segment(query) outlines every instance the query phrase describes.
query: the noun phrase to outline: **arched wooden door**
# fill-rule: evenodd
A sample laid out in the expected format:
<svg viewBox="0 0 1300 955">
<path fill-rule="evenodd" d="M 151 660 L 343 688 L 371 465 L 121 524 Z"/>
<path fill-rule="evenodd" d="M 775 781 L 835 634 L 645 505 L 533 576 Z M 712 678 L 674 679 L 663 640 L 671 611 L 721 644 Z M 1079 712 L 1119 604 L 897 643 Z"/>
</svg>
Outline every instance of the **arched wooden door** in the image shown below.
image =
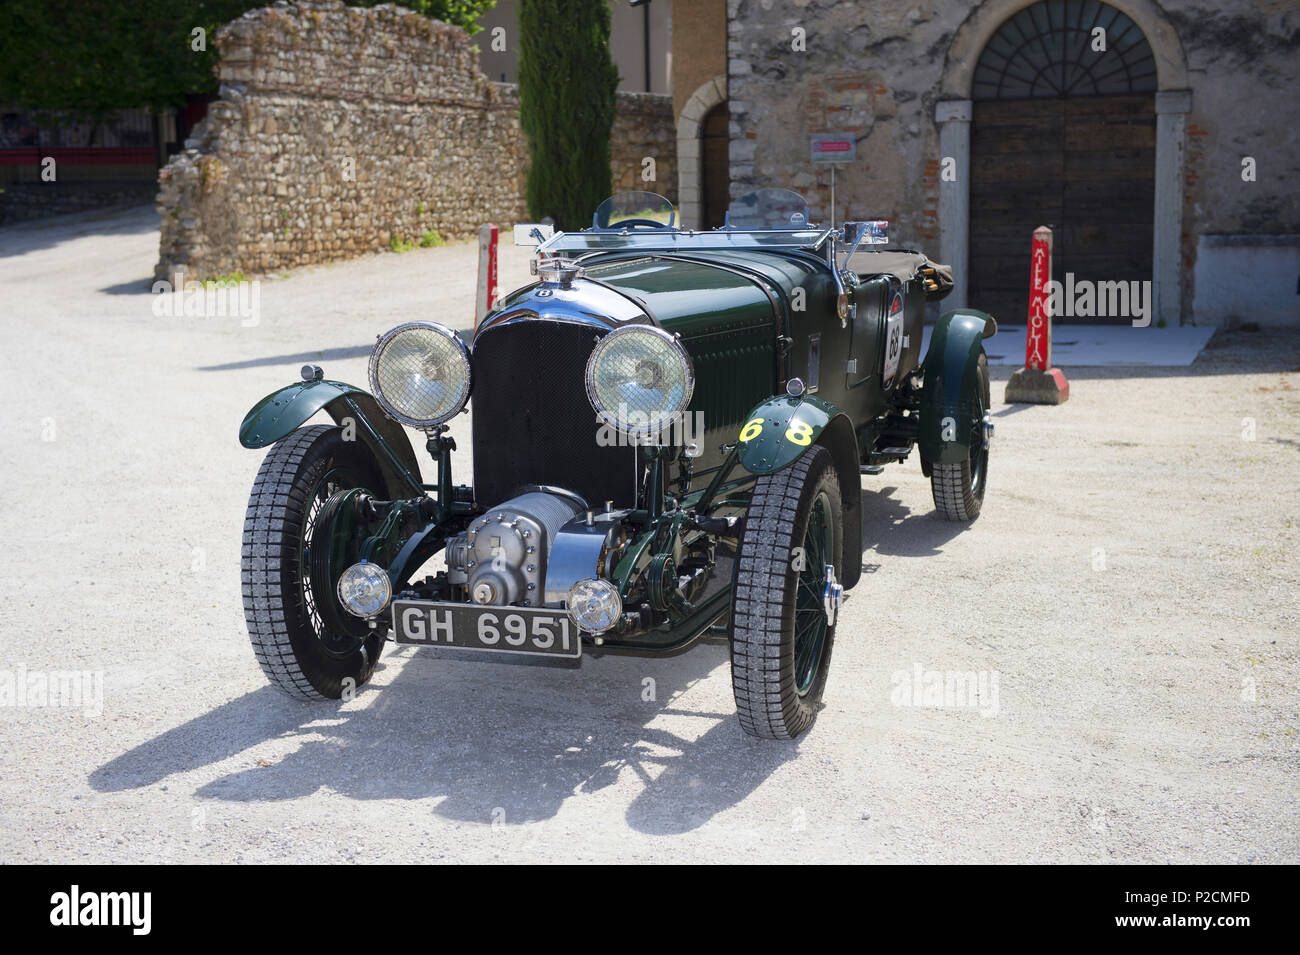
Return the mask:
<svg viewBox="0 0 1300 955">
<path fill-rule="evenodd" d="M 1054 279 L 1065 283 L 1070 272 L 1077 283 L 1151 281 L 1152 274 L 1155 167 L 1155 65 L 1150 46 L 1137 25 L 1119 10 L 1096 0 L 1044 0 L 1020 11 L 1003 24 L 984 49 L 974 74 L 971 142 L 970 303 L 1009 324 L 1023 324 L 1027 318 L 1031 232 L 1046 224 L 1054 229 Z M 1058 312 L 1058 321 L 1128 323 L 1129 317 L 1071 316 Z"/>
<path fill-rule="evenodd" d="M 729 204 L 729 137 L 728 132 L 729 116 L 728 103 L 724 100 L 711 108 L 705 116 L 701 124 L 701 172 L 702 228 L 709 229 L 723 225 L 725 212 Z"/>
</svg>

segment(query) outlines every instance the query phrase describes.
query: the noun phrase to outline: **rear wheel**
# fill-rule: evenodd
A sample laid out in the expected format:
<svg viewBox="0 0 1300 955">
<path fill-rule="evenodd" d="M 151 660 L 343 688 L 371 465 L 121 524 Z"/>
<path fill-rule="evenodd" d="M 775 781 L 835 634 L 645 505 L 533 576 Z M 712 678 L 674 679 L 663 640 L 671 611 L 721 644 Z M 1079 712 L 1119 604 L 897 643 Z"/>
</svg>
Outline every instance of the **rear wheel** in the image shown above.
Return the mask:
<svg viewBox="0 0 1300 955">
<path fill-rule="evenodd" d="M 977 399 L 973 404 L 970 418 L 957 426 L 968 429 L 970 448 L 967 458 L 960 462 L 947 464 L 935 463 L 931 471 L 932 493 L 936 509 L 944 519 L 956 521 L 971 521 L 979 516 L 985 493 L 988 463 L 988 452 L 986 436 L 991 430 L 987 418 L 991 404 L 990 382 L 986 355 L 981 351 L 977 365 Z"/>
<path fill-rule="evenodd" d="M 339 607 L 333 587 L 321 583 L 321 573 L 312 574 L 313 553 L 319 563 L 326 533 L 316 534 L 342 491 L 358 488 L 376 492 L 384 486 L 376 460 L 364 443 L 343 440 L 341 428 L 329 426 L 313 426 L 298 429 L 271 447 L 255 479 L 244 524 L 241 577 L 246 620 L 255 654 L 269 681 L 291 696 L 306 700 L 336 699 L 369 679 L 377 663 L 386 631 L 351 617 Z"/>
<path fill-rule="evenodd" d="M 765 738 L 790 739 L 807 729 L 815 717 L 827 679 L 841 589 L 836 581 L 843 567 L 843 534 L 840 490 L 830 452 L 815 445 L 786 469 L 757 479 L 738 553 L 732 609 L 732 666 L 733 688 L 741 725 L 748 734 Z"/>
</svg>

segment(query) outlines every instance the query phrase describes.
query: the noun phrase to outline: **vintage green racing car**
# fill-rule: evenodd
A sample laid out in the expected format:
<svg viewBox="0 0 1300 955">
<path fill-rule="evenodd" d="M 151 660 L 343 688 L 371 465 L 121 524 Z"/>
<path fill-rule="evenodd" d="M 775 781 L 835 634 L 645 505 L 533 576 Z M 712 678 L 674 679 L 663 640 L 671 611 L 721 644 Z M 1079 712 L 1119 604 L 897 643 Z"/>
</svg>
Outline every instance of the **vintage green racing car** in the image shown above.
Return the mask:
<svg viewBox="0 0 1300 955">
<path fill-rule="evenodd" d="M 369 359 L 369 391 L 325 378 L 317 365 L 252 408 L 239 430 L 244 447 L 270 447 L 252 488 L 243 534 L 242 585 L 246 619 L 256 655 L 270 681 L 301 700 L 338 699 L 370 678 L 385 641 L 578 661 L 589 652 L 674 653 L 707 636 L 730 641 L 734 697 L 743 730 L 759 737 L 794 738 L 811 724 L 824 691 L 840 607 L 862 569 L 861 478 L 917 452 L 942 517 L 969 522 L 979 514 L 987 483 L 990 387 L 983 340 L 996 331 L 992 317 L 970 308 L 939 316 L 922 357 L 924 307 L 951 289 L 950 273 L 917 252 L 888 248 L 883 222 L 848 222 L 838 229 L 811 225 L 806 201 L 789 190 L 766 189 L 736 200 L 719 230 L 678 229 L 670 202 L 650 193 L 624 193 L 602 203 L 589 230 L 550 233 L 542 226 L 515 227 L 536 245 L 535 282 L 504 297 L 478 324 L 470 342 L 438 322 L 406 322 L 380 336 Z M 456 483 L 448 421 L 471 406 L 472 483 Z M 424 435 L 434 474 L 424 477 L 407 429 Z M 307 424 L 322 410 L 335 424 Z"/>
</svg>

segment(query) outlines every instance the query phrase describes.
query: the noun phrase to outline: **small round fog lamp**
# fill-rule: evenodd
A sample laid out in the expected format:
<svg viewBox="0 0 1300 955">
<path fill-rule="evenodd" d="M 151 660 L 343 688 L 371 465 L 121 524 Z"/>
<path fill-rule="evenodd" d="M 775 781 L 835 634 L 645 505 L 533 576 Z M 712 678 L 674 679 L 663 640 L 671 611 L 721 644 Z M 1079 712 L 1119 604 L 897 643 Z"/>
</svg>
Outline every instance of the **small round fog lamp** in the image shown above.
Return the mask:
<svg viewBox="0 0 1300 955">
<path fill-rule="evenodd" d="M 567 601 L 568 613 L 581 630 L 593 634 L 603 633 L 616 625 L 622 614 L 622 602 L 617 587 L 609 581 L 596 577 L 576 581 L 569 591 Z"/>
<path fill-rule="evenodd" d="M 374 617 L 388 606 L 392 596 L 391 582 L 386 571 L 379 565 L 363 560 L 344 571 L 339 580 L 337 590 L 340 603 L 349 613 L 361 618 Z"/>
</svg>

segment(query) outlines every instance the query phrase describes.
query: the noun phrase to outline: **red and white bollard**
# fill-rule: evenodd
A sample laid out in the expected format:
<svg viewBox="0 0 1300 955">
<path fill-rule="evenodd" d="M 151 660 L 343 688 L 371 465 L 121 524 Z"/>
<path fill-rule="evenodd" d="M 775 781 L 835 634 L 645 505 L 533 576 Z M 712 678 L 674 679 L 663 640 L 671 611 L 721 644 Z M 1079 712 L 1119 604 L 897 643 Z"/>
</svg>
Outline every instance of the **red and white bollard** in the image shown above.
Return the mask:
<svg viewBox="0 0 1300 955">
<path fill-rule="evenodd" d="M 475 329 L 495 304 L 499 289 L 498 284 L 498 227 L 493 224 L 484 224 L 479 231 L 479 259 L 475 317 Z"/>
<path fill-rule="evenodd" d="M 1004 398 L 1007 403 L 1027 403 L 1060 404 L 1069 398 L 1069 384 L 1062 370 L 1051 365 L 1052 313 L 1049 287 L 1052 271 L 1052 230 L 1044 225 L 1033 232 L 1031 259 L 1031 276 L 1024 366 L 1011 375 Z"/>
</svg>

